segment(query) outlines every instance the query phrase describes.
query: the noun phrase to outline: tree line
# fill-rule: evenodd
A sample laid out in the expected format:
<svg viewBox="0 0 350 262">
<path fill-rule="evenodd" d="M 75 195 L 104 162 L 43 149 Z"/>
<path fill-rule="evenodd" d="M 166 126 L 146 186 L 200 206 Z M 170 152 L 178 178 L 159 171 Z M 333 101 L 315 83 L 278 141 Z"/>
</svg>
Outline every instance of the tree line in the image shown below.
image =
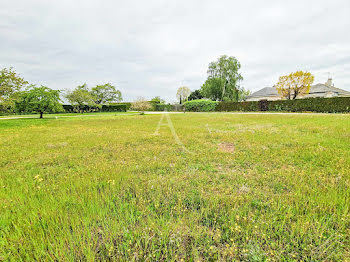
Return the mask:
<svg viewBox="0 0 350 262">
<path fill-rule="evenodd" d="M 52 89 L 43 85 L 39 86 L 31 84 L 26 81 L 12 68 L 5 68 L 0 71 L 0 113 L 27 113 L 36 112 L 40 114 L 40 118 L 43 118 L 43 113 L 50 113 L 63 112 L 61 96 L 61 91 Z M 67 91 L 64 96 L 68 101 L 78 111 L 85 106 L 100 108 L 105 104 L 122 101 L 122 94 L 116 87 L 109 83 L 97 85 L 91 89 L 85 84 L 79 86 L 71 91 Z"/>
<path fill-rule="evenodd" d="M 61 97 L 60 99 L 61 91 L 51 89 L 43 85 L 37 86 L 29 83 L 16 73 L 13 68 L 5 68 L 0 71 L 0 113 L 12 113 L 39 112 L 42 119 L 44 113 L 53 113 L 63 111 Z M 207 99 L 215 101 L 230 101 L 235 102 L 244 101 L 251 92 L 245 89 L 241 85 L 243 78 L 240 72 L 241 64 L 235 57 L 224 55 L 209 64 L 207 72 L 207 79 L 200 88 L 192 92 L 188 87 L 182 86 L 177 91 L 177 98 L 180 104 L 188 100 Z M 106 83 L 89 88 L 86 84 L 78 86 L 73 91 L 66 91 L 64 97 L 77 111 L 87 106 L 98 109 L 104 104 L 117 103 L 122 101 L 122 95 L 120 91 L 110 83 Z M 297 97 L 308 93 L 315 77 L 309 72 L 298 71 L 289 75 L 281 76 L 275 87 L 280 95 L 288 99 L 296 99 Z M 150 108 L 152 104 L 161 104 L 166 102 L 155 96 L 151 103 L 143 98 L 136 99 L 133 104 L 133 109 L 141 108 L 142 111 Z"/>
</svg>

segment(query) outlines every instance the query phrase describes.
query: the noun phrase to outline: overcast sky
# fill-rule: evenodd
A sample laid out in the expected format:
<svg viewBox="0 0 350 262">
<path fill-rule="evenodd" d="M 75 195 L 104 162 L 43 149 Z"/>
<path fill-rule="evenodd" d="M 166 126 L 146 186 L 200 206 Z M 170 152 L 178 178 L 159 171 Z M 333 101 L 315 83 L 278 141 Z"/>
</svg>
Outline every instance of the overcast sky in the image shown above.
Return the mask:
<svg viewBox="0 0 350 262">
<path fill-rule="evenodd" d="M 13 66 L 24 78 L 32 83 L 46 85 L 55 89 L 71 89 L 86 82 L 90 87 L 101 83 L 110 82 L 121 90 L 125 101 L 131 101 L 139 96 L 151 98 L 157 95 L 174 102 L 177 88 L 182 85 L 186 85 L 192 90 L 198 89 L 205 80 L 208 64 L 223 54 L 234 56 L 241 62 L 244 87 L 253 91 L 272 85 L 277 82 L 279 76 L 298 70 L 307 70 L 315 74 L 315 82 L 325 82 L 330 72 L 337 87 L 350 91 L 350 0 L 306 0 L 280 1 L 264 0 L 227 1 L 155 0 L 127 0 L 123 1 L 113 0 L 56 1 L 42 0 L 0 0 L 0 68 Z"/>
</svg>

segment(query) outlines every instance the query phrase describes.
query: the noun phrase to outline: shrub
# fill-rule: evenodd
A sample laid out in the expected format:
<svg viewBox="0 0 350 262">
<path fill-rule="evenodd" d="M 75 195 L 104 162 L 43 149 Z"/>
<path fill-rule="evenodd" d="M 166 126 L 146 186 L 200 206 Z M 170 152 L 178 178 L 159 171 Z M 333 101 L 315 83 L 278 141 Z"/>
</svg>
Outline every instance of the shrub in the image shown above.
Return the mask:
<svg viewBox="0 0 350 262">
<path fill-rule="evenodd" d="M 268 109 L 268 100 L 260 100 L 259 103 L 259 110 L 262 111 L 267 111 Z"/>
<path fill-rule="evenodd" d="M 217 101 L 205 100 L 191 100 L 193 101 L 188 101 L 184 103 L 186 111 L 201 112 L 208 112 L 215 111 L 218 104 L 218 102 Z"/>
<path fill-rule="evenodd" d="M 132 102 L 131 109 L 142 112 L 150 110 L 152 110 L 152 105 L 148 100 L 147 102 L 144 98 L 140 97 L 141 98 L 137 98 L 133 103 Z"/>
</svg>

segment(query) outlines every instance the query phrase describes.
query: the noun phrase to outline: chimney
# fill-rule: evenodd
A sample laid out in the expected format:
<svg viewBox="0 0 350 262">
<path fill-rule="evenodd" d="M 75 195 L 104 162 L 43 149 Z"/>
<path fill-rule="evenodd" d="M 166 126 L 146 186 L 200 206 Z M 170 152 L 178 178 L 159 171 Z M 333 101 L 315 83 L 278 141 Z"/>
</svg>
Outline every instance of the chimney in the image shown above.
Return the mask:
<svg viewBox="0 0 350 262">
<path fill-rule="evenodd" d="M 330 76 L 325 84 L 327 87 L 332 87 L 333 86 L 332 79 Z"/>
</svg>

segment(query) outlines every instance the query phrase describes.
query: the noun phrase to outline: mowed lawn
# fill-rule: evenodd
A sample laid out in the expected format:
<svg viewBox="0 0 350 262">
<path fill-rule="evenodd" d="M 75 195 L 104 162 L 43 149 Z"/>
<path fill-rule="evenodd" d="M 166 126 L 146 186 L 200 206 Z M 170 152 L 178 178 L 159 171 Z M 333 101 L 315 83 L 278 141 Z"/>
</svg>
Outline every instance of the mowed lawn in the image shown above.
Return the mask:
<svg viewBox="0 0 350 262">
<path fill-rule="evenodd" d="M 170 114 L 176 133 L 186 149 L 177 143 L 165 118 L 158 135 L 154 134 L 161 115 L 134 115 L 102 114 L 98 116 L 65 118 L 0 120 L 0 261 L 82 261 L 105 260 L 130 261 L 191 261 L 244 260 L 248 261 L 281 260 L 315 260 L 342 261 L 350 259 L 350 115 L 296 115 L 209 113 Z"/>
</svg>

